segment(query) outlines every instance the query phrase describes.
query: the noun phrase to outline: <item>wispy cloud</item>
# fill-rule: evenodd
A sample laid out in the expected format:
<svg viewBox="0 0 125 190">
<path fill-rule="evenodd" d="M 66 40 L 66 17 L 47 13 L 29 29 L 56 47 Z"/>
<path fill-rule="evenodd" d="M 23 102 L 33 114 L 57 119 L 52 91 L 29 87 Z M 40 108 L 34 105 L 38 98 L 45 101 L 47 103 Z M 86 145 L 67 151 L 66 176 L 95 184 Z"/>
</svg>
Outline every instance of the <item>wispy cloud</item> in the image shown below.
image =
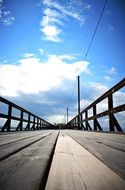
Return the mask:
<svg viewBox="0 0 125 190">
<path fill-rule="evenodd" d="M 0 20 L 2 16 L 2 2 L 4 1 L 0 0 Z"/>
<path fill-rule="evenodd" d="M 32 53 L 26 53 L 22 56 L 25 58 L 29 58 L 34 56 L 34 54 Z"/>
<path fill-rule="evenodd" d="M 6 10 L 6 9 L 7 8 L 3 7 L 3 2 L 4 1 L 0 0 L 0 21 L 3 25 L 7 26 L 11 25 L 14 21 L 15 19 L 12 15 L 10 11 Z"/>
<path fill-rule="evenodd" d="M 76 57 L 73 55 L 69 55 L 63 54 L 65 55 L 61 55 L 58 57 L 62 60 L 72 60 Z"/>
<path fill-rule="evenodd" d="M 51 123 L 59 123 L 60 120 L 60 123 L 65 123 L 64 119 L 64 115 L 60 114 L 54 114 L 54 113 L 48 117 L 48 121 Z"/>
<path fill-rule="evenodd" d="M 79 4 L 76 0 L 74 1 L 72 0 L 68 1 L 68 5 L 59 4 L 59 3 L 53 0 L 45 0 L 43 1 L 44 9 L 44 15 L 40 23 L 40 29 L 44 35 L 45 40 L 51 41 L 54 42 L 60 42 L 62 41 L 61 34 L 63 33 L 62 26 L 66 25 L 64 23 L 65 20 L 69 20 L 70 18 L 75 20 L 81 25 L 83 25 L 86 19 L 85 18 L 82 11 L 82 14 L 81 11 L 81 7 L 84 11 L 87 10 L 87 11 L 91 9 L 91 5 L 90 5 L 86 3 L 83 4 L 81 0 L 79 2 Z"/>
<path fill-rule="evenodd" d="M 44 33 L 45 37 L 45 38 L 47 41 L 58 42 L 62 41 L 59 37 L 59 35 L 62 31 L 55 26 L 50 25 L 46 25 L 43 29 L 40 30 Z"/>
<path fill-rule="evenodd" d="M 112 68 L 106 69 L 105 73 L 107 74 L 104 76 L 104 79 L 108 81 L 112 81 L 113 76 L 117 75 L 118 73 L 117 69 L 114 67 L 110 67 Z"/>
<path fill-rule="evenodd" d="M 104 79 L 107 81 L 111 81 L 113 79 L 109 76 L 107 75 L 103 77 L 105 78 Z"/>
<path fill-rule="evenodd" d="M 39 49 L 38 50 L 42 56 L 45 52 L 44 49 L 41 48 Z"/>
<path fill-rule="evenodd" d="M 107 72 L 109 74 L 113 75 L 117 74 L 117 69 L 114 67 L 112 67 L 108 69 Z"/>
</svg>

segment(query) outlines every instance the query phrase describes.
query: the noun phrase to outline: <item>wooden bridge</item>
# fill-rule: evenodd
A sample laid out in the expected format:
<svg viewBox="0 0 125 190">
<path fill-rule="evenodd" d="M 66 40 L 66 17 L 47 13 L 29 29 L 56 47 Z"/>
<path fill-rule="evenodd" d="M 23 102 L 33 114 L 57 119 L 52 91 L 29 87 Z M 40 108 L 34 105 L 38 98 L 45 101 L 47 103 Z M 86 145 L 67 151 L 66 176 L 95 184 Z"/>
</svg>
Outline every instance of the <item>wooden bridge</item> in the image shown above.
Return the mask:
<svg viewBox="0 0 125 190">
<path fill-rule="evenodd" d="M 117 91 L 125 86 L 125 78 L 116 85 L 76 116 L 66 125 L 64 130 L 53 129 L 53 125 L 43 119 L 7 100 L 1 97 L 0 98 L 1 104 L 6 104 L 8 110 L 7 115 L 0 110 L 0 118 L 5 120 L 0 133 L 0 190 L 44 190 L 42 189 L 51 190 L 103 190 L 112 190 L 116 189 L 123 190 L 125 189 L 125 135 L 123 126 L 120 126 L 118 119 L 115 117 L 115 113 L 121 112 L 125 111 L 125 103 L 116 107 L 113 106 L 113 94 Z M 109 131 L 104 132 L 102 127 L 97 118 L 108 116 L 109 120 Z M 108 99 L 108 110 L 97 114 L 97 105 L 106 98 Z M 13 114 L 13 109 L 17 109 L 20 113 L 18 116 Z M 18 125 L 13 130 L 12 121 L 18 122 Z M 89 109 L 93 109 L 93 115 L 89 117 L 88 114 Z M 93 120 L 93 127 L 88 123 Z M 27 118 L 24 117 L 25 113 L 27 114 Z M 15 129 L 16 132 L 12 131 Z"/>
</svg>

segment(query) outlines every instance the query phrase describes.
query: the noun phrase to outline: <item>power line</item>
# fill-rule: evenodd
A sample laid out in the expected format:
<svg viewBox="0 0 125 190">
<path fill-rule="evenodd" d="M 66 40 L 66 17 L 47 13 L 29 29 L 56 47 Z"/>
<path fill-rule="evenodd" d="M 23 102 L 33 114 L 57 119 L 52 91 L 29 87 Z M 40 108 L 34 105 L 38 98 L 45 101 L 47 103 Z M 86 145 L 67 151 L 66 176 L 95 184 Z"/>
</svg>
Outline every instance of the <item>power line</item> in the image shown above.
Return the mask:
<svg viewBox="0 0 125 190">
<path fill-rule="evenodd" d="M 85 55 L 84 62 L 86 60 L 91 47 L 93 41 L 95 36 L 100 23 L 105 9 L 108 2 L 108 0 L 106 0 L 104 4 L 103 8 L 100 15 L 96 26 L 93 34 L 88 47 Z"/>
<path fill-rule="evenodd" d="M 98 20 L 93 34 L 87 49 L 86 52 L 85 56 L 83 60 L 83 61 L 87 61 L 86 60 L 88 56 L 88 54 L 92 45 L 94 39 L 98 29 L 100 23 L 103 15 L 108 2 L 108 0 L 106 0 L 103 7 Z M 72 100 L 73 94 L 75 88 L 75 84 L 72 91 L 71 99 L 70 100 L 70 104 L 68 103 L 70 105 Z M 76 73 L 79 71 L 82 66 L 82 63 L 81 65 L 76 71 Z M 75 83 L 76 85 L 76 80 Z"/>
<path fill-rule="evenodd" d="M 88 47 L 85 54 L 83 61 L 87 61 L 86 60 L 88 56 L 88 54 L 92 45 L 94 39 L 98 29 L 100 23 L 104 12 L 107 4 L 108 2 L 108 0 L 106 0 L 104 4 L 101 12 L 98 20 L 95 28 L 91 39 L 89 43 Z M 81 66 L 75 71 L 77 72 L 81 69 L 82 65 L 81 63 Z"/>
<path fill-rule="evenodd" d="M 83 60 L 84 61 L 86 61 L 88 54 L 92 45 L 94 39 L 97 31 L 102 18 L 104 12 L 108 2 L 108 0 L 106 0 L 104 4 L 101 12 L 98 20 L 95 28 L 91 39 L 89 43 L 88 47 L 86 51 L 85 56 Z M 82 65 L 81 63 L 81 65 L 78 69 L 77 67 L 76 73 L 81 69 Z"/>
</svg>

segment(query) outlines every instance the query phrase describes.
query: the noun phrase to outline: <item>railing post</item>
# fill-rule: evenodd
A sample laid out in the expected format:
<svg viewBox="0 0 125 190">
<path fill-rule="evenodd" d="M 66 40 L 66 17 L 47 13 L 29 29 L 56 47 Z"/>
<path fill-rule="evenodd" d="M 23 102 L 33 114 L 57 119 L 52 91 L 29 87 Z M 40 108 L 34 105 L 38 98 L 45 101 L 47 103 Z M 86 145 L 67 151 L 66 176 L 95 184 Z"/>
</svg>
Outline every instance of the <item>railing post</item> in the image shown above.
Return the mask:
<svg viewBox="0 0 125 190">
<path fill-rule="evenodd" d="M 42 128 L 44 128 L 44 122 L 42 122 Z"/>
<path fill-rule="evenodd" d="M 39 127 L 39 118 L 37 116 L 37 124 L 36 128 L 38 131 Z"/>
<path fill-rule="evenodd" d="M 39 131 L 41 129 L 40 122 L 40 117 L 39 120 Z"/>
<path fill-rule="evenodd" d="M 115 131 L 114 126 L 113 115 L 111 112 L 109 115 L 109 127 L 110 131 Z M 113 108 L 113 97 L 111 93 L 108 97 L 108 108 L 109 110 Z"/>
<path fill-rule="evenodd" d="M 5 131 L 6 128 L 7 132 L 10 132 L 11 124 L 12 108 L 12 105 L 9 104 L 8 107 L 8 115 L 6 116 L 8 116 L 7 120 L 1 130 L 1 131 Z"/>
<path fill-rule="evenodd" d="M 25 130 L 30 130 L 30 113 L 28 113 L 28 122 L 25 128 Z"/>
<path fill-rule="evenodd" d="M 42 128 L 42 120 L 40 118 L 40 131 Z"/>
<path fill-rule="evenodd" d="M 102 129 L 97 119 L 96 115 L 97 113 L 96 109 L 96 105 L 97 104 L 93 105 L 93 114 L 94 120 L 93 118 L 94 126 L 94 130 L 97 131 L 97 127 L 101 132 L 102 130 Z"/>
<path fill-rule="evenodd" d="M 21 110 L 20 123 L 20 129 L 22 132 L 23 126 L 23 111 Z"/>
<path fill-rule="evenodd" d="M 35 116 L 33 114 L 33 124 L 31 130 L 35 130 Z"/>
<path fill-rule="evenodd" d="M 88 129 L 91 130 L 92 130 L 92 129 L 88 121 L 88 110 L 86 110 L 85 113 L 85 127 L 87 131 Z"/>
<path fill-rule="evenodd" d="M 30 130 L 30 120 L 31 116 L 32 115 L 28 114 L 28 130 Z"/>
<path fill-rule="evenodd" d="M 22 131 L 23 127 L 23 110 L 21 110 L 20 113 L 20 120 L 19 124 L 16 129 L 17 132 L 20 128 L 20 131 Z"/>
<path fill-rule="evenodd" d="M 82 113 L 80 114 L 80 118 L 81 124 L 80 122 L 81 127 L 81 131 L 83 128 L 85 131 L 85 128 L 82 121 L 83 120 Z"/>
<path fill-rule="evenodd" d="M 88 111 L 86 109 L 85 114 L 85 120 L 86 118 L 85 123 L 85 127 L 87 131 L 88 129 L 88 120 L 87 122 L 88 115 Z"/>
<path fill-rule="evenodd" d="M 93 118 L 94 126 L 94 130 L 97 131 L 96 118 L 96 105 L 94 105 L 93 108 L 93 112 L 94 120 Z"/>
<path fill-rule="evenodd" d="M 109 115 L 109 123 L 110 131 L 115 131 L 115 126 L 116 128 L 119 132 L 123 132 L 123 131 L 116 118 L 112 112 L 112 110 Z M 108 107 L 110 109 L 108 110 L 113 109 L 113 96 L 111 93 L 108 97 Z"/>
<path fill-rule="evenodd" d="M 11 121 L 12 111 L 12 107 L 13 106 L 9 105 L 8 112 L 8 116 L 7 127 L 7 131 L 10 131 L 11 125 Z"/>
<path fill-rule="evenodd" d="M 77 121 L 77 116 L 74 120 L 75 129 L 77 129 L 77 123 L 76 125 Z"/>
<path fill-rule="evenodd" d="M 36 117 L 34 115 L 34 128 L 32 129 L 36 130 L 36 127 L 35 129 L 36 125 Z"/>
</svg>

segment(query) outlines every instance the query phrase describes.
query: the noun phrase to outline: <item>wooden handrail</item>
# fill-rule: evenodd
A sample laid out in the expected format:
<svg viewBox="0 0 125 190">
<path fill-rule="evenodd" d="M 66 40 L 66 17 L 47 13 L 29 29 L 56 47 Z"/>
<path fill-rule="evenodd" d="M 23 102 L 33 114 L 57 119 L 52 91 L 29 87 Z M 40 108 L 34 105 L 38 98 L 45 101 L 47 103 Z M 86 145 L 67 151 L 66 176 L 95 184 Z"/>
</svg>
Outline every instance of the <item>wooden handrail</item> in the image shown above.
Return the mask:
<svg viewBox="0 0 125 190">
<path fill-rule="evenodd" d="M 50 126 L 48 127 L 52 127 L 53 125 L 42 118 L 21 107 L 13 103 L 2 97 L 0 97 L 0 102 L 1 102 L 7 105 L 8 107 L 8 113 L 6 114 L 2 113 L 0 109 L 0 118 L 6 119 L 6 121 L 4 125 L 2 126 L 1 131 L 1 132 L 6 131 L 11 131 L 12 126 L 11 125 L 12 120 L 17 121 L 19 122 L 17 127 L 15 128 L 16 132 L 18 130 L 22 131 L 23 130 L 40 130 L 44 128 Z M 13 116 L 12 112 L 13 108 L 16 108 L 19 112 L 20 110 L 20 116 Z M 24 118 L 24 113 L 28 114 L 28 119 Z M 23 122 L 26 122 L 27 124 L 25 128 L 23 128 Z M 34 119 L 32 122 L 31 117 L 35 118 Z"/>
<path fill-rule="evenodd" d="M 98 118 L 106 116 L 109 116 L 109 131 L 115 131 L 115 127 L 118 131 L 122 132 L 123 131 L 114 114 L 120 112 L 125 111 L 125 104 L 115 107 L 113 107 L 113 94 L 125 86 L 125 78 L 123 79 L 113 87 L 101 96 L 88 106 L 80 112 L 81 113 L 77 115 L 72 119 L 68 122 L 67 126 L 71 126 L 71 128 L 75 128 L 75 127 L 80 129 L 89 130 L 103 130 L 97 119 Z M 97 114 L 96 107 L 97 103 L 98 104 L 106 98 L 108 98 L 108 110 L 105 111 Z M 89 117 L 88 116 L 88 109 L 89 111 L 92 107 L 93 111 L 93 116 Z M 89 120 L 93 120 L 94 125 L 94 129 L 91 128 L 88 121 L 91 121 Z M 85 119 L 82 119 L 83 114 L 85 114 Z M 81 118 L 79 122 L 78 119 L 78 118 Z M 83 123 L 83 122 L 85 122 L 85 127 Z"/>
</svg>

